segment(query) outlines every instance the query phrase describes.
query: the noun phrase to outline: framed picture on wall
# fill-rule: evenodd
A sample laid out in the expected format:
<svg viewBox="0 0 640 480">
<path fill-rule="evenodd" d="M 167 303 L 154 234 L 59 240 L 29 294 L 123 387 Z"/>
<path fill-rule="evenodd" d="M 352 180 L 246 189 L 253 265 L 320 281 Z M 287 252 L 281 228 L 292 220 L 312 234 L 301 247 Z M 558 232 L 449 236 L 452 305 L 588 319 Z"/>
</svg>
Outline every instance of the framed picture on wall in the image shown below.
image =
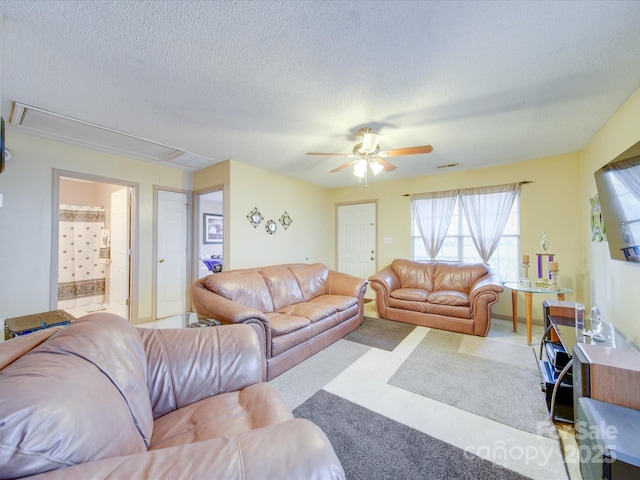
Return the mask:
<svg viewBox="0 0 640 480">
<path fill-rule="evenodd" d="M 223 239 L 223 216 L 218 214 L 213 214 L 203 213 L 203 227 L 204 237 L 203 244 L 211 244 L 222 243 Z"/>
</svg>

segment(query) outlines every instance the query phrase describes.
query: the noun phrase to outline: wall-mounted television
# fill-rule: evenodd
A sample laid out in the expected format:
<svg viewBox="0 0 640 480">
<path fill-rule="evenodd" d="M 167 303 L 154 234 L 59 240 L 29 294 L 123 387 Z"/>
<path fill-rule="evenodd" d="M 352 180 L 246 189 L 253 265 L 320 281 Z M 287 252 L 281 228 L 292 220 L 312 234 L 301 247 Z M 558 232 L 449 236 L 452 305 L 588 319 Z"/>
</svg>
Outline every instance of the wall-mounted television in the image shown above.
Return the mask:
<svg viewBox="0 0 640 480">
<path fill-rule="evenodd" d="M 636 263 L 640 263 L 640 142 L 635 145 L 595 172 L 595 178 L 603 223 L 605 228 L 610 254 L 612 259 Z"/>
<path fill-rule="evenodd" d="M 4 172 L 5 164 L 5 130 L 4 119 L 0 117 L 0 173 Z"/>
</svg>

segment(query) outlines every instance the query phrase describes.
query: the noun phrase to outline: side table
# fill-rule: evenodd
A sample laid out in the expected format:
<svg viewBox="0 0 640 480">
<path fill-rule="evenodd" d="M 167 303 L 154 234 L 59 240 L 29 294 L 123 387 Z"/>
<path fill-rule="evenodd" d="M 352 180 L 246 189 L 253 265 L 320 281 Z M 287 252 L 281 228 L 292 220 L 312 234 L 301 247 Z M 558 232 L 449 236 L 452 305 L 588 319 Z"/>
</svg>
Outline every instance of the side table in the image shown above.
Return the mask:
<svg viewBox="0 0 640 480">
<path fill-rule="evenodd" d="M 573 289 L 564 288 L 560 288 L 557 290 L 551 290 L 547 288 L 534 286 L 528 287 L 522 287 L 516 282 L 507 282 L 503 285 L 512 291 L 512 305 L 513 327 L 513 331 L 517 333 L 517 292 L 524 292 L 526 308 L 526 317 L 527 339 L 528 344 L 532 344 L 532 300 L 533 294 L 556 294 L 558 300 L 564 300 L 567 293 L 572 293 Z"/>
</svg>

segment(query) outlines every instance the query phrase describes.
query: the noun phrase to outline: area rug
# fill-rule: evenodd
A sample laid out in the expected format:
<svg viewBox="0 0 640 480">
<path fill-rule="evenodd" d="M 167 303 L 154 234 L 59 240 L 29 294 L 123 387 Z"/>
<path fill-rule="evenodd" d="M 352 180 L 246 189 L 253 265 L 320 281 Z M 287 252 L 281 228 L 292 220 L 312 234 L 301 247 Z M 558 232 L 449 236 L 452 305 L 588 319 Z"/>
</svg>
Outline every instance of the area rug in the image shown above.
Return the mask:
<svg viewBox="0 0 640 480">
<path fill-rule="evenodd" d="M 308 419 L 321 427 L 329 439 L 344 468 L 348 480 L 390 480 L 394 479 L 413 480 L 466 480 L 470 479 L 485 480 L 522 480 L 526 477 L 428 435 L 364 408 L 322 389 L 293 411 L 295 417 Z"/>
<path fill-rule="evenodd" d="M 392 351 L 416 326 L 378 318 L 370 317 L 364 317 L 363 323 L 358 329 L 344 337 L 344 339 L 376 348 Z"/>
<path fill-rule="evenodd" d="M 551 437 L 555 437 L 555 429 L 549 418 L 544 394 L 540 386 L 540 376 L 533 348 L 479 337 L 432 329 L 391 378 L 388 383 L 401 388 L 494 420 L 518 429 Z"/>
</svg>

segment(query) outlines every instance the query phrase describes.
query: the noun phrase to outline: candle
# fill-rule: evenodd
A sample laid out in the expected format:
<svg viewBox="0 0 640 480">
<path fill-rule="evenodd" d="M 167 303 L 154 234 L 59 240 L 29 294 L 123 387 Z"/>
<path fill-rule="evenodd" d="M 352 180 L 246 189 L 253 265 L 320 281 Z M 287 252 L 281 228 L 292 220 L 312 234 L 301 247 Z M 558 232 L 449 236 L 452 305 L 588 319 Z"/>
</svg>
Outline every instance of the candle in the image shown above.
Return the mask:
<svg viewBox="0 0 640 480">
<path fill-rule="evenodd" d="M 554 262 L 556 261 L 552 262 L 551 262 L 550 266 L 550 270 L 556 272 L 558 271 L 558 262 Z"/>
<path fill-rule="evenodd" d="M 527 263 L 528 265 L 529 261 L 529 255 L 523 255 L 522 257 L 522 261 L 523 263 Z"/>
</svg>

